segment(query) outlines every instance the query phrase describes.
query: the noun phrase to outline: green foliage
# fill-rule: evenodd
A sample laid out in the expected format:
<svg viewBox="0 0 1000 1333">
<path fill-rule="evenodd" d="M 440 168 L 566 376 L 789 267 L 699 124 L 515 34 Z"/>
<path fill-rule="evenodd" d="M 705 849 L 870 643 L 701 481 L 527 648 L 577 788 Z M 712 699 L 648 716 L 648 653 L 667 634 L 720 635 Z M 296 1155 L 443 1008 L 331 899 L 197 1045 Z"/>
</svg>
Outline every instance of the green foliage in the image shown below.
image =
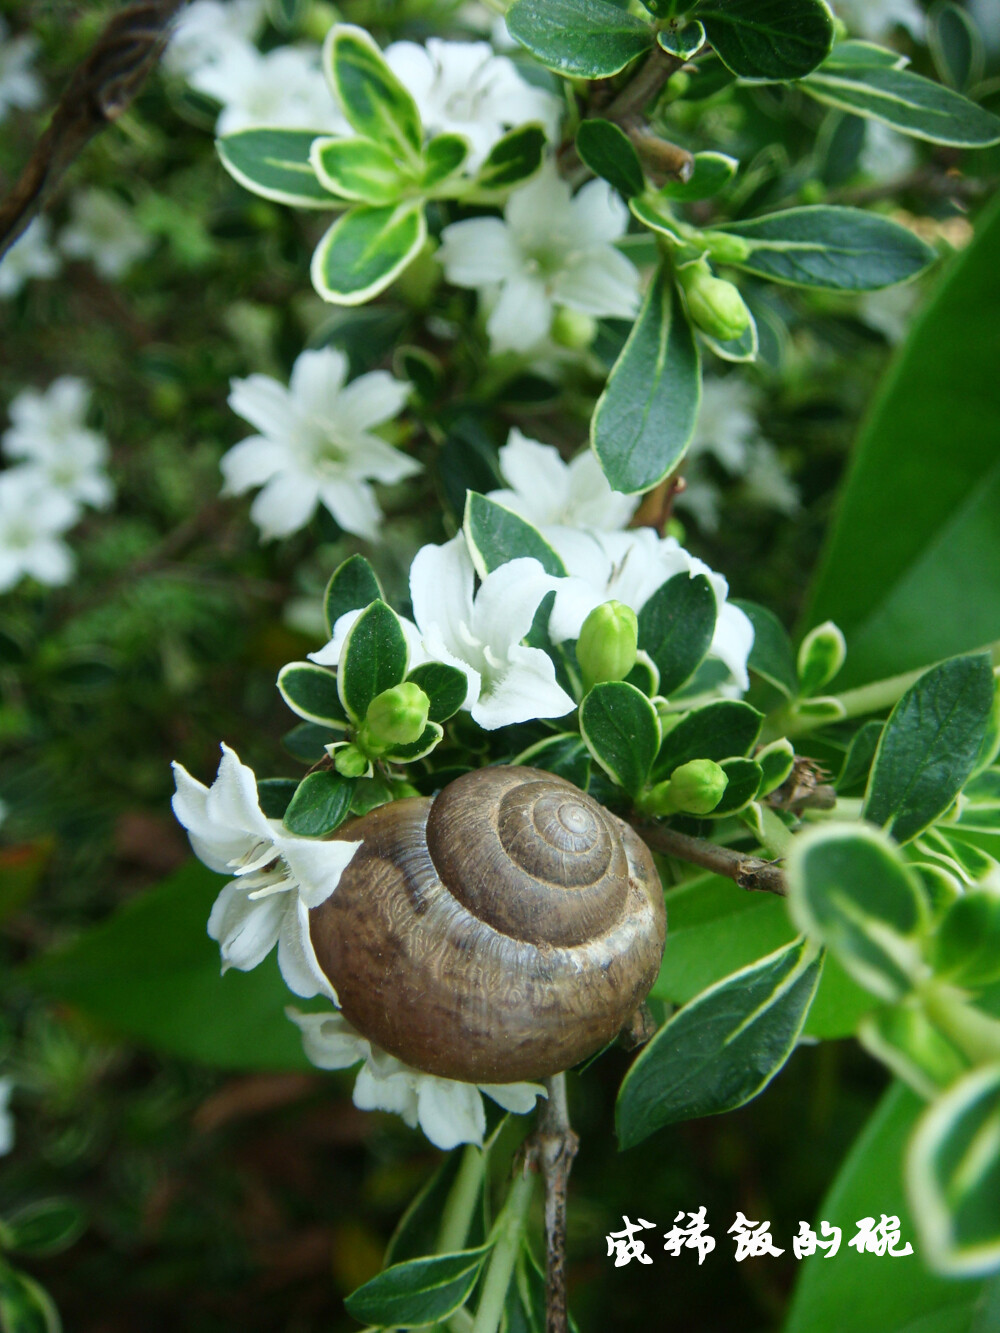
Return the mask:
<svg viewBox="0 0 1000 1333">
<path fill-rule="evenodd" d="M 336 677 L 326 668 L 305 662 L 293 662 L 283 667 L 278 675 L 277 686 L 282 697 L 290 709 L 306 721 L 335 730 L 340 730 L 346 725 L 347 716 L 339 696 Z"/>
<path fill-rule="evenodd" d="M 592 78 L 605 78 L 617 73 L 652 45 L 653 35 L 649 25 L 609 0 L 514 0 L 506 15 L 508 31 L 544 64 L 560 73 Z"/>
<path fill-rule="evenodd" d="M 581 733 L 592 755 L 612 780 L 631 794 L 636 794 L 645 783 L 660 743 L 660 725 L 655 708 L 639 690 L 624 681 L 597 684 L 586 696 L 580 707 L 580 721 Z"/>
<path fill-rule="evenodd" d="M 489 1246 L 473 1250 L 405 1261 L 389 1267 L 351 1294 L 345 1303 L 349 1312 L 364 1323 L 386 1326 L 417 1327 L 445 1319 L 464 1304 L 472 1292 L 489 1252 Z"/>
<path fill-rule="evenodd" d="M 471 490 L 467 495 L 463 528 L 471 556 L 481 578 L 513 559 L 527 557 L 536 559 L 549 574 L 556 576 L 565 575 L 565 568 L 559 556 L 531 524 L 501 504 Z"/>
<path fill-rule="evenodd" d="M 582 121 L 577 131 L 576 138 L 577 151 L 584 162 L 595 174 L 606 180 L 626 199 L 641 193 L 645 188 L 644 172 L 635 149 L 623 130 L 612 122 L 597 118 Z"/>
<path fill-rule="evenodd" d="M 362 555 L 353 555 L 337 567 L 330 579 L 324 595 L 324 610 L 327 632 L 332 635 L 337 619 L 348 612 L 365 608 L 373 601 L 383 598 L 382 587 L 369 562 Z"/>
<path fill-rule="evenodd" d="M 682 572 L 667 580 L 647 601 L 640 611 L 638 646 L 651 657 L 659 673 L 659 692 L 668 697 L 693 675 L 709 650 L 716 626 L 717 610 L 714 591 L 705 575 L 690 576 Z"/>
<path fill-rule="evenodd" d="M 303 208 L 336 208 L 340 202 L 318 178 L 312 165 L 311 150 L 316 137 L 312 131 L 281 129 L 248 129 L 224 137 L 217 142 L 220 161 L 237 182 L 254 193 L 277 202 Z"/>
<path fill-rule="evenodd" d="M 358 722 L 364 718 L 369 705 L 376 696 L 400 683 L 405 678 L 408 653 L 405 637 L 398 617 L 386 603 L 378 600 L 371 604 L 354 623 L 345 640 L 336 682 L 342 703 L 353 721 Z"/>
<path fill-rule="evenodd" d="M 311 269 L 313 284 L 324 299 L 342 305 L 357 305 L 367 301 L 389 286 L 412 261 L 426 242 L 426 226 L 422 205 L 418 202 L 378 206 L 362 205 L 349 209 L 328 231 L 314 253 Z"/>
<path fill-rule="evenodd" d="M 308 837 L 321 837 L 337 828 L 348 817 L 352 796 L 352 785 L 339 774 L 328 770 L 308 774 L 298 786 L 283 816 L 284 823 L 289 832 Z"/>
</svg>

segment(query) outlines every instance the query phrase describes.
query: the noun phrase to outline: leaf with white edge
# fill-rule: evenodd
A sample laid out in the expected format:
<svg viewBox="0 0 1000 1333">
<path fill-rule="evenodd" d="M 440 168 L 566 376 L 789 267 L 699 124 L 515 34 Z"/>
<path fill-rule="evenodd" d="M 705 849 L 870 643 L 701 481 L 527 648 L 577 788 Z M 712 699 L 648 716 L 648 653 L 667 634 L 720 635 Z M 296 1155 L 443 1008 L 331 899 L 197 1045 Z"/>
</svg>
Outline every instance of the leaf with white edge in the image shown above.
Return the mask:
<svg viewBox="0 0 1000 1333">
<path fill-rule="evenodd" d="M 436 136 L 429 141 L 424 151 L 424 166 L 421 183 L 427 189 L 436 186 L 459 171 L 467 159 L 470 149 L 469 141 L 459 134 L 444 133 Z"/>
<path fill-rule="evenodd" d="M 386 761 L 392 763 L 409 763 L 425 757 L 435 749 L 442 739 L 444 734 L 443 726 L 436 722 L 428 722 L 423 732 L 417 741 L 392 747 L 381 756 Z"/>
<path fill-rule="evenodd" d="M 649 598 L 638 613 L 638 646 L 649 654 L 659 673 L 659 691 L 667 697 L 692 676 L 707 654 L 714 635 L 718 613 L 715 595 L 709 580 L 703 575 L 690 576 L 683 571 L 663 583 Z"/>
<path fill-rule="evenodd" d="M 333 138 L 316 138 L 310 153 L 310 162 L 320 183 L 330 192 L 347 200 L 379 205 L 395 203 L 405 194 L 413 176 L 402 170 L 396 159 L 385 149 L 366 138 Z"/>
<path fill-rule="evenodd" d="M 802 642 L 797 655 L 797 670 L 800 694 L 806 698 L 813 697 L 837 675 L 845 659 L 846 647 L 843 634 L 833 621 L 827 621 L 808 632 Z"/>
<path fill-rule="evenodd" d="M 1000 1065 L 994 1064 L 974 1070 L 955 1083 L 924 1112 L 911 1139 L 906 1159 L 906 1182 L 911 1205 L 922 1241 L 921 1251 L 931 1268 L 953 1276 L 975 1276 L 994 1272 L 1000 1262 Z"/>
<path fill-rule="evenodd" d="M 878 214 L 840 206 L 817 205 L 786 209 L 760 218 L 723 225 L 718 231 L 743 238 L 749 245 L 749 254 L 729 260 L 737 267 L 777 282 L 834 291 L 857 292 L 882 289 L 914 278 L 937 258 L 934 249 L 906 228 Z"/>
<path fill-rule="evenodd" d="M 753 757 L 761 768 L 762 778 L 758 795 L 762 797 L 768 795 L 782 785 L 791 774 L 795 758 L 794 749 L 788 738 L 779 738 L 757 751 Z"/>
<path fill-rule="evenodd" d="M 608 182 L 627 200 L 645 190 L 645 180 L 642 167 L 634 146 L 622 129 L 612 122 L 596 118 L 584 120 L 579 126 L 576 136 L 576 148 L 581 159 L 595 174 Z"/>
<path fill-rule="evenodd" d="M 510 36 L 527 48 L 543 65 L 560 73 L 591 78 L 606 78 L 617 73 L 653 44 L 653 31 L 648 21 L 636 17 L 609 0 L 515 0 L 505 15 Z"/>
<path fill-rule="evenodd" d="M 713 353 L 725 361 L 736 363 L 754 362 L 758 357 L 759 345 L 757 326 L 754 317 L 750 314 L 748 325 L 740 337 L 734 340 L 722 341 L 699 329 L 700 338 Z"/>
<path fill-rule="evenodd" d="M 407 661 L 407 645 L 402 627 L 394 611 L 380 599 L 371 604 L 353 625 L 344 642 L 337 679 L 341 699 L 350 716 L 356 721 L 363 719 L 370 703 L 376 696 L 402 682 L 405 677 Z"/>
<path fill-rule="evenodd" d="M 714 51 L 732 72 L 744 78 L 782 81 L 800 78 L 818 66 L 830 52 L 834 36 L 834 26 L 830 11 L 823 0 L 702 0 L 691 10 L 691 16 L 701 21 Z"/>
<path fill-rule="evenodd" d="M 941 81 L 954 89 L 962 90 L 982 79 L 985 65 L 985 44 L 973 17 L 952 0 L 940 0 L 928 16 L 927 42 Z"/>
<path fill-rule="evenodd" d="M 282 203 L 303 208 L 332 209 L 341 207 L 342 203 L 319 182 L 311 164 L 310 155 L 312 144 L 322 133 L 318 131 L 262 128 L 243 130 L 217 140 L 217 151 L 224 167 L 237 182 L 252 193 Z"/>
<path fill-rule="evenodd" d="M 684 237 L 678 229 L 678 224 L 671 211 L 669 201 L 658 193 L 649 192 L 629 199 L 629 207 L 636 219 L 646 227 L 667 237 L 677 246 L 684 246 L 686 242 Z M 657 253 L 654 245 L 651 254 L 651 258 Z M 626 251 L 636 258 L 633 250 Z"/>
<path fill-rule="evenodd" d="M 41 1285 L 28 1275 L 12 1268 L 0 1259 L 0 1325 L 6 1333 L 62 1333 L 62 1325 L 57 1308 L 51 1298 Z"/>
<path fill-rule="evenodd" d="M 714 197 L 729 185 L 734 179 L 739 163 L 737 159 L 717 151 L 707 151 L 694 154 L 694 170 L 686 182 L 678 179 L 668 181 L 657 190 L 655 197 L 665 201 L 692 202 Z"/>
<path fill-rule="evenodd" d="M 364 608 L 374 601 L 383 598 L 382 587 L 370 563 L 361 555 L 355 554 L 340 564 L 331 576 L 324 595 L 324 610 L 328 632 L 332 635 L 335 624 L 339 617 L 351 611 Z"/>
<path fill-rule="evenodd" d="M 734 603 L 748 616 L 754 628 L 754 641 L 748 660 L 748 669 L 774 686 L 789 698 L 796 697 L 798 686 L 795 655 L 789 635 L 775 615 L 768 609 L 756 603 L 734 598 Z"/>
<path fill-rule="evenodd" d="M 857 1034 L 860 1044 L 871 1054 L 924 1098 L 929 1099 L 969 1069 L 967 1062 L 928 1019 L 922 1008 L 916 1006 L 895 1005 L 882 1007 L 862 1019 Z"/>
<path fill-rule="evenodd" d="M 963 987 L 977 988 L 1000 980 L 1000 892 L 984 887 L 972 890 L 953 900 L 939 923 L 932 942 L 932 963 L 935 974 Z"/>
<path fill-rule="evenodd" d="M 624 1079 L 617 1101 L 616 1122 L 620 1148 L 630 1148 L 664 1125 L 736 1109 L 760 1093 L 788 1060 L 801 1032 L 820 979 L 823 958 L 815 947 L 801 938 L 710 987 L 669 1019 L 642 1051 Z"/>
<path fill-rule="evenodd" d="M 414 1327 L 443 1321 L 462 1306 L 472 1291 L 491 1247 L 483 1246 L 478 1249 L 405 1261 L 387 1268 L 346 1297 L 344 1303 L 349 1313 L 361 1322 L 384 1327 L 400 1325 Z"/>
<path fill-rule="evenodd" d="M 925 672 L 898 701 L 881 735 L 870 774 L 863 810 L 864 817 L 887 828 L 898 842 L 906 842 L 924 830 L 947 810 L 973 771 L 994 705 L 994 681 L 989 655 L 983 654 L 948 659 Z"/>
<path fill-rule="evenodd" d="M 645 783 L 660 742 L 660 726 L 656 711 L 650 700 L 638 690 L 624 682 L 607 682 L 594 686 L 580 705 L 580 723 L 581 733 L 592 755 L 610 777 L 632 795 L 636 795 Z"/>
<path fill-rule="evenodd" d="M 532 177 L 540 167 L 544 156 L 546 141 L 544 130 L 538 125 L 526 124 L 511 131 L 495 143 L 476 174 L 475 183 L 478 190 L 493 191 L 505 190 Z"/>
<path fill-rule="evenodd" d="M 898 132 L 938 144 L 980 149 L 1000 142 L 1000 118 L 956 92 L 910 71 L 885 64 L 868 63 L 851 66 L 839 60 L 826 62 L 800 83 L 801 88 L 817 100 L 849 113 L 880 121 Z"/>
<path fill-rule="evenodd" d="M 408 681 L 418 685 L 428 697 L 429 703 L 428 717 L 431 722 L 442 723 L 454 715 L 464 704 L 468 691 L 468 680 L 464 673 L 457 668 L 443 663 L 429 662 L 416 667 L 407 677 Z"/>
<path fill-rule="evenodd" d="M 20 1253 L 36 1256 L 60 1253 L 75 1243 L 85 1229 L 86 1219 L 80 1207 L 70 1200 L 63 1198 L 46 1198 L 34 1202 L 4 1216 L 4 1247 Z"/>
<path fill-rule="evenodd" d="M 849 39 L 835 44 L 830 54 L 823 63 L 823 69 L 842 68 L 852 68 L 860 66 L 903 68 L 909 63 L 908 57 L 895 50 L 879 46 L 873 43 L 854 39 Z"/>
<path fill-rule="evenodd" d="M 324 235 L 313 255 L 310 272 L 314 287 L 322 298 L 334 304 L 357 305 L 367 301 L 385 289 L 413 260 L 426 241 L 426 223 L 421 200 L 394 205 L 375 206 L 361 205 L 351 208 Z"/>
<path fill-rule="evenodd" d="M 423 143 L 423 130 L 418 109 L 412 96 L 387 65 L 377 44 L 364 29 L 352 25 L 338 24 L 331 28 L 324 43 L 323 58 L 325 71 L 346 118 L 359 135 L 371 140 L 412 166 L 417 167 Z"/>
<path fill-rule="evenodd" d="M 676 767 L 695 759 L 710 759 L 716 762 L 746 754 L 756 742 L 763 722 L 763 714 L 743 701 L 719 700 L 687 713 L 665 735 L 656 761 L 654 776 L 658 779 L 668 776 Z"/>
<path fill-rule="evenodd" d="M 347 719 L 338 693 L 336 675 L 327 668 L 306 662 L 292 662 L 282 668 L 277 679 L 277 687 L 284 701 L 292 711 L 307 721 L 335 729 L 343 729 Z"/>
<path fill-rule="evenodd" d="M 561 558 L 532 524 L 502 505 L 472 490 L 467 495 L 463 527 L 472 560 L 480 577 L 485 579 L 488 574 L 513 559 L 527 556 L 536 559 L 550 575 L 561 577 L 567 574 Z"/>
<path fill-rule="evenodd" d="M 657 40 L 660 47 L 669 54 L 686 61 L 694 57 L 704 44 L 706 39 L 706 33 L 703 25 L 695 19 L 658 31 Z"/>
<path fill-rule="evenodd" d="M 762 767 L 754 760 L 742 758 L 722 760 L 720 765 L 727 777 L 727 786 L 719 802 L 705 818 L 716 818 L 732 814 L 742 809 L 755 799 L 760 789 L 763 778 Z"/>
<path fill-rule="evenodd" d="M 680 297 L 665 269 L 661 267 L 594 411 L 591 423 L 591 444 L 614 490 L 632 494 L 650 489 L 675 469 L 686 451 L 695 427 L 701 395 L 700 355 Z"/>
<path fill-rule="evenodd" d="M 787 862 L 788 906 L 791 917 L 799 929 L 829 949 L 854 979 L 883 1000 L 894 1002 L 906 995 L 926 971 L 920 948 L 928 921 L 927 905 L 917 876 L 902 858 L 899 850 L 883 832 L 865 825 L 829 825 L 811 830 L 794 839 Z"/>
<path fill-rule="evenodd" d="M 349 816 L 354 784 L 331 769 L 309 774 L 301 781 L 284 815 L 283 821 L 289 832 L 306 837 L 321 837 L 333 831 Z"/>
<path fill-rule="evenodd" d="M 867 785 L 868 777 L 884 724 L 878 720 L 865 722 L 853 736 L 840 773 L 835 783 L 838 793 L 849 794 L 852 787 L 862 784 Z"/>
</svg>

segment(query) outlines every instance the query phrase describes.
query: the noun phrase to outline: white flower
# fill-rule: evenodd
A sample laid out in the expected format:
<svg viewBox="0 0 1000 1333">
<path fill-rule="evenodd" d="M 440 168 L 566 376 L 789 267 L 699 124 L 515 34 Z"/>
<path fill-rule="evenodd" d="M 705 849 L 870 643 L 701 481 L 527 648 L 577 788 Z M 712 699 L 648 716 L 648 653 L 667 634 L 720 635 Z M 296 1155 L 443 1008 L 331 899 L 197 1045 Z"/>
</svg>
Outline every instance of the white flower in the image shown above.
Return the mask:
<svg viewBox="0 0 1000 1333">
<path fill-rule="evenodd" d="M 48 586 L 67 583 L 73 571 L 73 558 L 68 546 L 58 538 L 79 518 L 78 508 L 66 495 L 46 487 L 32 468 L 19 467 L 0 473 L 0 593 L 7 591 L 18 583 L 22 577 L 29 576 Z"/>
<path fill-rule="evenodd" d="M 626 231 L 629 212 L 607 182 L 594 179 L 573 196 L 551 161 L 525 186 L 513 192 L 505 208 L 504 219 L 484 217 L 454 223 L 444 229 L 438 256 L 451 283 L 477 289 L 491 305 L 487 328 L 494 351 L 527 350 L 547 336 L 557 305 L 595 316 L 632 317 L 639 305 L 639 273 L 612 243 Z"/>
<path fill-rule="evenodd" d="M 719 617 L 708 655 L 719 660 L 728 668 L 736 690 L 748 689 L 747 661 L 753 642 L 753 627 L 745 613 L 727 601 L 728 586 L 724 578 L 682 548 L 674 538 L 659 538 L 654 530 L 646 528 L 620 533 L 576 532 L 552 540 L 572 577 L 559 581 L 548 629 L 556 642 L 577 638 L 586 616 L 598 605 L 611 599 L 621 601 L 638 613 L 652 595 L 666 580 L 680 573 L 707 576 L 715 594 Z"/>
<path fill-rule="evenodd" d="M 198 68 L 223 57 L 230 45 L 253 42 L 265 17 L 265 0 L 196 0 L 182 12 L 173 29 L 163 57 L 163 65 L 172 73 L 188 76 Z"/>
<path fill-rule="evenodd" d="M 563 461 L 557 449 L 530 439 L 515 427 L 511 429 L 507 442 L 499 451 L 500 471 L 511 489 L 494 490 L 489 496 L 520 515 L 544 532 L 550 527 L 585 527 L 603 530 L 616 530 L 626 527 L 642 497 L 613 492 L 593 452 L 586 448 L 568 463 Z"/>
<path fill-rule="evenodd" d="M 64 376 L 56 379 L 44 393 L 31 389 L 24 390 L 12 401 L 9 410 L 12 425 L 0 438 L 0 445 L 7 456 L 22 460 L 36 477 L 41 488 L 61 493 L 77 504 L 105 507 L 114 494 L 112 483 L 103 470 L 109 451 L 106 438 L 87 428 L 85 419 L 90 397 L 89 385 L 77 377 Z"/>
<path fill-rule="evenodd" d="M 223 973 L 230 967 L 246 971 L 258 966 L 277 944 L 279 968 L 290 990 L 306 998 L 322 993 L 336 1002 L 336 995 L 318 964 L 309 933 L 309 910 L 328 899 L 361 842 L 316 840 L 286 833 L 280 821 L 267 819 L 260 809 L 255 776 L 225 744 L 217 776 L 210 789 L 190 776 L 180 763 L 173 763 L 176 791 L 172 803 L 175 816 L 188 831 L 193 851 L 211 870 L 236 877 L 222 889 L 211 911 L 207 933 L 220 943 Z"/>
<path fill-rule="evenodd" d="M 131 212 L 113 195 L 105 191 L 91 188 L 76 194 L 71 201 L 71 219 L 59 236 L 58 246 L 66 256 L 77 259 L 90 259 L 98 273 L 109 279 L 121 278 L 135 262 L 147 254 L 154 241 L 133 219 Z"/>
<path fill-rule="evenodd" d="M 872 41 L 877 41 L 890 37 L 897 26 L 905 28 L 914 39 L 921 40 L 925 26 L 925 16 L 917 0 L 832 0 L 832 6 L 853 35 Z"/>
<path fill-rule="evenodd" d="M 410 1067 L 363 1038 L 339 1012 L 304 1014 L 291 1007 L 285 1011 L 300 1029 L 307 1058 L 318 1067 L 326 1070 L 343 1069 L 362 1062 L 352 1097 L 359 1109 L 391 1111 L 400 1115 L 411 1128 L 419 1125 L 433 1145 L 447 1151 L 461 1143 L 481 1144 L 486 1124 L 481 1096 L 483 1092 L 506 1110 L 524 1115 L 533 1109 L 537 1096 L 546 1094 L 540 1085 L 525 1082 L 499 1085 L 474 1085 L 423 1073 Z"/>
<path fill-rule="evenodd" d="M 60 268 L 60 260 L 49 244 L 49 224 L 47 218 L 39 217 L 34 220 L 0 259 L 0 299 L 18 295 L 28 278 L 51 278 Z"/>
<path fill-rule="evenodd" d="M 761 439 L 754 442 L 750 447 L 744 472 L 742 492 L 744 498 L 750 502 L 774 509 L 790 517 L 799 513 L 801 506 L 798 491 L 786 473 L 777 450 L 769 441 Z"/>
<path fill-rule="evenodd" d="M 6 1155 L 13 1149 L 15 1137 L 15 1124 L 13 1116 L 9 1108 L 9 1102 L 14 1086 L 13 1080 L 8 1077 L 0 1077 L 0 1155 Z"/>
<path fill-rule="evenodd" d="M 249 512 L 265 539 L 285 536 L 305 526 L 319 502 L 323 504 L 344 530 L 374 540 L 382 517 L 370 480 L 391 484 L 416 474 L 421 466 L 373 433 L 372 429 L 400 413 L 410 388 L 383 370 L 368 373 L 345 385 L 348 361 L 340 351 L 329 349 L 303 352 L 294 363 L 289 388 L 261 373 L 234 382 L 228 402 L 234 411 L 262 432 L 232 447 L 220 462 L 225 480 L 224 494 L 240 494 L 255 486 L 263 486 Z"/>
<path fill-rule="evenodd" d="M 41 100 L 43 91 L 40 80 L 30 68 L 38 48 L 37 40 L 29 34 L 12 39 L 8 38 L 8 25 L 0 16 L 0 121 L 11 107 L 30 109 L 38 105 Z"/>
<path fill-rule="evenodd" d="M 757 395 L 751 385 L 744 379 L 734 374 L 719 378 L 705 377 L 697 421 L 688 451 L 688 458 L 710 453 L 731 474 L 740 474 L 744 468 L 750 444 L 759 437 L 760 431 L 756 415 Z"/>
<path fill-rule="evenodd" d="M 542 122 L 550 139 L 556 137 L 562 107 L 557 97 L 524 81 L 509 58 L 495 55 L 487 42 L 451 42 L 429 37 L 425 47 L 409 41 L 394 42 L 383 52 L 386 62 L 415 99 L 425 129 L 431 134 L 446 132 L 463 135 L 472 146 L 467 166 L 473 169 L 479 166 L 495 143 L 510 128 L 533 121 Z"/>
<path fill-rule="evenodd" d="M 490 572 L 474 595 L 475 570 L 462 533 L 442 546 L 426 545 L 416 554 L 410 569 L 410 590 L 415 619 L 428 658 L 456 666 L 465 673 L 469 690 L 465 704 L 475 721 L 486 730 L 535 719 L 561 717 L 575 708 L 574 700 L 557 684 L 553 661 L 543 650 L 524 646 L 521 641 L 528 634 L 540 601 L 562 581 L 547 574 L 535 558 L 517 558 Z"/>
<path fill-rule="evenodd" d="M 226 135 L 248 128 L 272 126 L 315 130 L 319 133 L 351 133 L 350 128 L 330 93 L 320 68 L 318 50 L 285 46 L 263 54 L 248 43 L 231 42 L 217 60 L 194 71 L 189 80 L 190 86 L 223 104 L 216 126 L 217 135 Z"/>
</svg>

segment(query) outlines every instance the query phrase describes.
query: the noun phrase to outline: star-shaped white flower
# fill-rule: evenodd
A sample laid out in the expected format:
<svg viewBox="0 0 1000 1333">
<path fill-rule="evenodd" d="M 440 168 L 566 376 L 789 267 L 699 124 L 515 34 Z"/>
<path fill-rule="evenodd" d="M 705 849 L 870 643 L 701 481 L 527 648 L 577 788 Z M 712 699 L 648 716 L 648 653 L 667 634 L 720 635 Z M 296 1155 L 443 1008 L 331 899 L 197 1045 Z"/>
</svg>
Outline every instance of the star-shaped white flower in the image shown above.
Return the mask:
<svg viewBox="0 0 1000 1333">
<path fill-rule="evenodd" d="M 223 973 L 231 966 L 246 972 L 260 964 L 277 943 L 279 968 L 291 991 L 306 998 L 323 993 L 336 1003 L 336 994 L 318 964 L 309 933 L 309 910 L 325 901 L 335 891 L 342 873 L 362 843 L 353 841 L 326 841 L 296 836 L 285 831 L 280 821 L 267 819 L 260 808 L 255 776 L 230 748 L 224 745 L 218 773 L 210 789 L 195 779 L 178 763 L 173 764 L 176 788 L 172 803 L 175 816 L 187 830 L 193 850 L 202 862 L 217 873 L 235 876 L 220 892 L 209 917 L 208 934 L 220 944 Z"/>
<path fill-rule="evenodd" d="M 472 145 L 467 167 L 474 170 L 483 161 L 492 147 L 509 129 L 530 122 L 541 122 L 550 139 L 557 135 L 562 106 L 557 96 L 525 82 L 508 56 L 496 56 L 488 43 L 449 41 L 429 37 L 425 47 L 409 41 L 394 42 L 383 52 L 386 62 L 414 98 L 427 133 L 458 133 Z"/>
<path fill-rule="evenodd" d="M 635 266 L 612 245 L 626 230 L 629 212 L 617 194 L 602 180 L 590 181 L 574 196 L 549 161 L 534 179 L 511 195 L 502 218 L 486 217 L 461 221 L 444 228 L 438 256 L 451 283 L 479 290 L 491 307 L 486 325 L 494 351 L 527 350 L 547 336 L 557 305 L 595 316 L 632 317 L 639 306 L 639 275 Z"/>
<path fill-rule="evenodd" d="M 308 129 L 327 134 L 351 133 L 350 128 L 330 93 L 320 67 L 319 50 L 284 46 L 262 55 L 251 43 L 232 41 L 214 62 L 198 67 L 189 77 L 190 86 L 221 103 L 222 108 L 215 128 L 220 136 L 255 127 L 278 127 Z"/>
<path fill-rule="evenodd" d="M 222 58 L 230 45 L 250 43 L 256 38 L 265 16 L 265 0 L 197 0 L 182 11 L 172 30 L 163 58 L 163 64 L 170 73 L 188 76 L 198 68 Z"/>
<path fill-rule="evenodd" d="M 71 219 L 59 236 L 59 246 L 64 255 L 77 259 L 89 259 L 98 273 L 111 281 L 124 276 L 134 263 L 148 253 L 153 243 L 152 238 L 134 221 L 131 211 L 109 192 L 92 188 L 75 194 L 71 202 Z"/>
<path fill-rule="evenodd" d="M 291 1007 L 285 1011 L 300 1029 L 307 1058 L 319 1068 L 330 1070 L 343 1069 L 362 1062 L 355 1085 L 353 1099 L 358 1109 L 391 1111 L 400 1115 L 411 1128 L 419 1125 L 432 1144 L 446 1151 L 462 1143 L 482 1144 L 486 1123 L 481 1094 L 485 1094 L 509 1112 L 528 1114 L 545 1090 L 539 1085 L 526 1082 L 494 1085 L 473 1085 L 416 1071 L 363 1038 L 340 1012 L 304 1014 Z"/>
<path fill-rule="evenodd" d="M 29 34 L 9 39 L 9 29 L 5 20 L 0 16 L 0 121 L 4 118 L 11 107 L 30 109 L 40 104 L 43 93 L 42 84 L 31 68 L 38 46 L 37 40 Z"/>
<path fill-rule="evenodd" d="M 569 462 L 564 462 L 557 449 L 528 438 L 516 427 L 511 429 L 507 442 L 499 451 L 500 470 L 510 489 L 493 490 L 488 496 L 520 515 L 544 533 L 550 527 L 583 527 L 609 531 L 624 528 L 638 507 L 641 497 L 613 492 L 592 450 L 585 449 Z"/>
<path fill-rule="evenodd" d="M 394 483 L 418 473 L 420 465 L 373 433 L 373 429 L 399 414 L 410 388 L 385 371 L 373 371 L 345 384 L 348 359 L 340 351 L 329 349 L 301 353 L 294 364 L 289 388 L 262 373 L 234 381 L 228 404 L 262 433 L 238 443 L 221 459 L 226 494 L 240 494 L 255 486 L 263 486 L 249 512 L 265 538 L 283 537 L 305 526 L 321 502 L 344 530 L 369 539 L 376 539 L 382 515 L 370 482 Z"/>
<path fill-rule="evenodd" d="M 108 443 L 105 437 L 86 427 L 85 420 L 90 398 L 90 387 L 78 377 L 64 376 L 56 379 L 44 393 L 27 388 L 12 401 L 9 412 L 12 425 L 0 438 L 0 447 L 8 457 L 21 460 L 36 478 L 40 489 L 62 493 L 76 504 L 104 507 L 111 502 L 115 489 L 104 471 L 109 453 Z"/>
<path fill-rule="evenodd" d="M 60 258 L 49 244 L 49 224 L 47 218 L 37 217 L 0 259 L 0 299 L 15 297 L 20 291 L 30 278 L 49 278 L 59 271 Z"/>
<path fill-rule="evenodd" d="M 574 701 L 556 681 L 554 663 L 544 651 L 521 643 L 529 631 L 539 604 L 547 592 L 557 588 L 562 581 L 547 574 L 537 559 L 517 558 L 489 573 L 476 593 L 474 567 L 462 533 L 442 546 L 426 545 L 416 554 L 410 569 L 410 590 L 415 620 L 428 658 L 456 666 L 465 673 L 469 687 L 465 705 L 478 725 L 488 730 L 533 719 L 561 717 L 575 708 Z"/>
<path fill-rule="evenodd" d="M 638 612 L 661 585 L 676 574 L 706 575 L 713 589 L 719 614 L 709 654 L 727 666 L 734 684 L 729 688 L 741 691 L 748 689 L 747 660 L 754 640 L 753 626 L 744 612 L 727 601 L 728 586 L 724 577 L 682 548 L 674 538 L 659 538 L 654 530 L 646 528 L 626 532 L 608 533 L 577 531 L 552 539 L 571 577 L 559 582 L 548 629 L 556 642 L 577 638 L 586 617 L 596 606 L 614 598 Z"/>
<path fill-rule="evenodd" d="M 32 467 L 17 467 L 0 474 L 0 593 L 6 592 L 27 575 L 49 586 L 65 584 L 70 578 L 74 567 L 73 555 L 61 537 L 79 518 L 79 508 L 68 496 L 47 486 Z"/>
</svg>

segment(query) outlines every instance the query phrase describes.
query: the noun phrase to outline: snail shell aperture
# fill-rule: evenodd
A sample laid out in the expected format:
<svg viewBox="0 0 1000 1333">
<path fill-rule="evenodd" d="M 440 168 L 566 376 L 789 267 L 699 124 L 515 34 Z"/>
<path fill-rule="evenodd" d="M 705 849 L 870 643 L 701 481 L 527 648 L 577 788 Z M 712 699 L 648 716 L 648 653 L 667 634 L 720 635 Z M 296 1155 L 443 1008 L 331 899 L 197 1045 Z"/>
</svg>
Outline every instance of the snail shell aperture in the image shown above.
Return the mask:
<svg viewBox="0 0 1000 1333">
<path fill-rule="evenodd" d="M 334 837 L 363 841 L 332 896 L 310 913 L 310 931 L 318 962 L 337 991 L 343 1012 L 359 1032 L 414 1068 L 439 1076 L 475 1083 L 500 1083 L 541 1078 L 569 1068 L 613 1039 L 644 999 L 657 975 L 664 945 L 665 915 L 660 880 L 649 851 L 632 829 L 567 781 L 530 767 L 498 766 L 467 773 L 432 798 L 410 798 L 387 804 L 341 826 Z"/>
</svg>

